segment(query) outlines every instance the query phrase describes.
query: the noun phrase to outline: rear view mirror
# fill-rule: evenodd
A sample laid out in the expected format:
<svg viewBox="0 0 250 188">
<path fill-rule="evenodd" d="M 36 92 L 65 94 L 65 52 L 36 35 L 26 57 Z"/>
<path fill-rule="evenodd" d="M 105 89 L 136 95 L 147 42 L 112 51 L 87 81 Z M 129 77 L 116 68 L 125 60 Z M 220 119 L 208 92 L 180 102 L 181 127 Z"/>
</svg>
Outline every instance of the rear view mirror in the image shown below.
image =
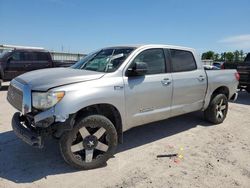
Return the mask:
<svg viewBox="0 0 250 188">
<path fill-rule="evenodd" d="M 143 62 L 135 62 L 133 66 L 134 67 L 129 68 L 126 73 L 126 76 L 130 77 L 131 76 L 144 76 L 147 72 L 147 64 Z"/>
</svg>

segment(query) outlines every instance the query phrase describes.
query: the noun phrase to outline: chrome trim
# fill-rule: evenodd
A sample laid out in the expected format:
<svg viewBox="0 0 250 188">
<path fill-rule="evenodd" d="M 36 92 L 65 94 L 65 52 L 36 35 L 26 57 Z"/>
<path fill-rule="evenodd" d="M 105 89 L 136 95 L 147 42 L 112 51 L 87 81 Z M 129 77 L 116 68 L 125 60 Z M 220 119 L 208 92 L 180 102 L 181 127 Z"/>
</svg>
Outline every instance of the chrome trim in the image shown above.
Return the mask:
<svg viewBox="0 0 250 188">
<path fill-rule="evenodd" d="M 31 106 L 32 108 L 31 99 L 31 90 L 28 84 L 23 84 L 19 82 L 15 79 L 14 78 L 11 82 L 11 85 L 19 90 L 21 90 L 23 94 L 22 110 L 22 114 L 26 114 L 30 112 L 31 112 Z"/>
<path fill-rule="evenodd" d="M 23 114 L 27 114 L 27 113 L 31 112 L 32 108 L 31 99 L 32 101 L 31 90 L 29 86 L 30 85 L 25 84 L 27 85 L 23 85 L 23 99 L 22 112 Z"/>
</svg>

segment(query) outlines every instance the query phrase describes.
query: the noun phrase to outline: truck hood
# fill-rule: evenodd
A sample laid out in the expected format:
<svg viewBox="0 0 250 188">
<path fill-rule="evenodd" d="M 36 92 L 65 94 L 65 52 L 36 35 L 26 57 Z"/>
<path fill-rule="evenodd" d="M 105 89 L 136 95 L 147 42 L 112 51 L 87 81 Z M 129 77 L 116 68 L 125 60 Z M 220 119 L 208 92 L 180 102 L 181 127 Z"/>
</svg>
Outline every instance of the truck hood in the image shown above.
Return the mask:
<svg viewBox="0 0 250 188">
<path fill-rule="evenodd" d="M 15 78 L 15 80 L 19 82 L 24 84 L 28 84 L 31 88 L 32 90 L 41 91 L 46 91 L 50 89 L 51 88 L 69 84 L 87 81 L 98 79 L 102 77 L 105 73 L 96 72 L 77 69 L 67 68 L 48 68 L 50 69 L 45 69 L 33 71 L 26 73 Z"/>
</svg>

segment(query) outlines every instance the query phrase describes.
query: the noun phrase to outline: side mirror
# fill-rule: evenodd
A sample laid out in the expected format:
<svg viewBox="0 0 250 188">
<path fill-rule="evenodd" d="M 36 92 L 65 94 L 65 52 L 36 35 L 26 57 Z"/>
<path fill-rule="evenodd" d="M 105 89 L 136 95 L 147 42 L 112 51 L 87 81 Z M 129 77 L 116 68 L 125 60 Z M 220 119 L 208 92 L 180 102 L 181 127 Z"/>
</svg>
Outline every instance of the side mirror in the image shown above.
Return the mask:
<svg viewBox="0 0 250 188">
<path fill-rule="evenodd" d="M 143 62 L 135 62 L 132 68 L 129 68 L 126 73 L 126 76 L 130 77 L 135 76 L 144 76 L 147 72 L 148 68 L 147 70 L 147 64 Z"/>
</svg>

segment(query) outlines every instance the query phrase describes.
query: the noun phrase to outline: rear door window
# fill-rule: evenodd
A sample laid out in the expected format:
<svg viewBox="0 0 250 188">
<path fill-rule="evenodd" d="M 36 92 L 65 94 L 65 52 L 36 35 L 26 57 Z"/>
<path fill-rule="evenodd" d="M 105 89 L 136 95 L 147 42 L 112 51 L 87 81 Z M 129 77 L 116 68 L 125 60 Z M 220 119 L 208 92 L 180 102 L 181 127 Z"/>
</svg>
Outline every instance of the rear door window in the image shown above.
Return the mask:
<svg viewBox="0 0 250 188">
<path fill-rule="evenodd" d="M 37 61 L 49 61 L 48 53 L 44 52 L 36 52 L 36 55 Z"/>
<path fill-rule="evenodd" d="M 49 61 L 49 58 L 47 53 L 45 52 L 25 52 L 24 58 L 25 56 L 26 61 L 31 61 L 35 62 L 44 61 L 42 62 L 46 61 Z"/>
<path fill-rule="evenodd" d="M 37 59 L 36 53 L 32 52 L 25 52 L 25 57 L 26 61 L 36 61 Z"/>
<path fill-rule="evenodd" d="M 170 49 L 171 58 L 172 68 L 172 72 L 178 72 L 189 71 L 196 70 L 197 68 L 195 60 L 193 55 L 192 52 L 183 50 Z"/>
</svg>

